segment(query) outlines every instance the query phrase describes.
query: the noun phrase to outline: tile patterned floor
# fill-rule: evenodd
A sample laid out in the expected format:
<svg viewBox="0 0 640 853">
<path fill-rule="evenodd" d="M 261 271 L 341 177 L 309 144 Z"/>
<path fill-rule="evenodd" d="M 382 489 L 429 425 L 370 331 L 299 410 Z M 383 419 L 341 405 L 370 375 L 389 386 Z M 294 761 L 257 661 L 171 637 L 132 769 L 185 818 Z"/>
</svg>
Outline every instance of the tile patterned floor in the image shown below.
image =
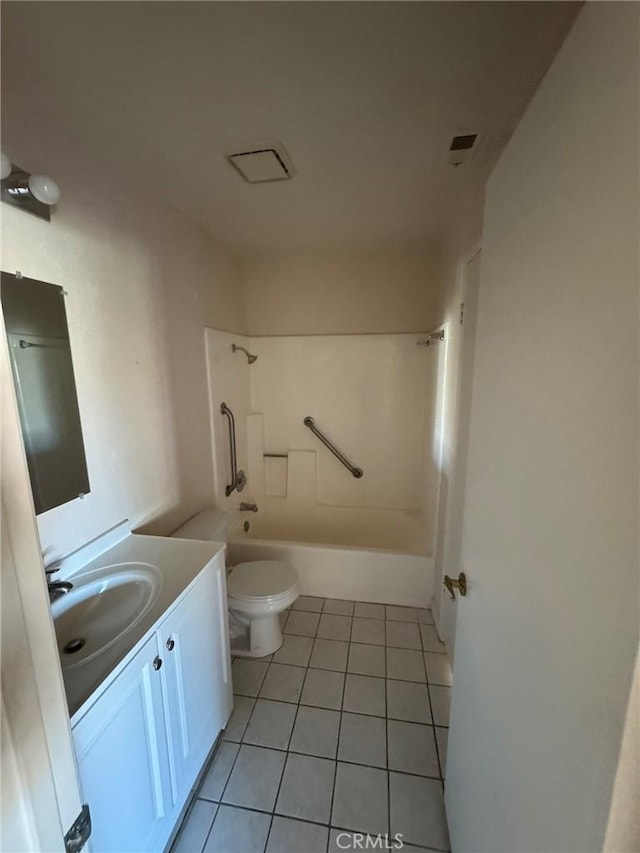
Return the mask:
<svg viewBox="0 0 640 853">
<path fill-rule="evenodd" d="M 402 834 L 406 850 L 449 850 L 443 799 L 444 771 L 448 729 L 451 671 L 428 610 L 301 596 L 283 617 L 284 644 L 274 655 L 262 660 L 235 659 L 232 665 L 236 707 L 171 851 L 177 853 L 336 853 L 351 841 L 340 833 Z"/>
</svg>

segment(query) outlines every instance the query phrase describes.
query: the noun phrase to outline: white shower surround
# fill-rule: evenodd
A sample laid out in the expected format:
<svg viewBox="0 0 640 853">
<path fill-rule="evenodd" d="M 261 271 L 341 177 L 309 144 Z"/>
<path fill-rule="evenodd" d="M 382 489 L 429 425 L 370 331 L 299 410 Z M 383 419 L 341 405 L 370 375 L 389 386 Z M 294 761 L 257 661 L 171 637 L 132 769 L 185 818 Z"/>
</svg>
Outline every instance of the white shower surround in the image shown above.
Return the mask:
<svg viewBox="0 0 640 853">
<path fill-rule="evenodd" d="M 434 581 L 433 541 L 438 482 L 438 357 L 416 346 L 419 335 L 339 336 L 276 338 L 249 338 L 209 329 L 205 331 L 217 506 L 230 513 L 229 556 L 232 563 L 264 559 L 282 559 L 297 568 L 302 594 L 419 606 L 431 604 Z M 365 470 L 363 481 L 354 480 L 301 424 L 303 415 L 313 414 L 327 430 L 349 438 L 344 447 Z M 224 485 L 229 479 L 227 422 L 220 416 L 220 404 L 223 400 L 234 410 L 237 426 L 239 466 L 248 472 L 248 485 L 241 495 L 224 496 Z M 272 452 L 289 454 L 281 480 L 286 484 L 286 497 L 270 491 L 266 464 L 284 461 L 263 456 Z M 249 366 L 243 354 L 230 352 L 233 341 L 258 354 L 258 362 Z M 259 513 L 237 512 L 240 501 L 257 502 Z M 345 378 L 345 364 L 354 375 L 351 388 Z M 354 433 L 352 419 L 361 424 Z"/>
</svg>

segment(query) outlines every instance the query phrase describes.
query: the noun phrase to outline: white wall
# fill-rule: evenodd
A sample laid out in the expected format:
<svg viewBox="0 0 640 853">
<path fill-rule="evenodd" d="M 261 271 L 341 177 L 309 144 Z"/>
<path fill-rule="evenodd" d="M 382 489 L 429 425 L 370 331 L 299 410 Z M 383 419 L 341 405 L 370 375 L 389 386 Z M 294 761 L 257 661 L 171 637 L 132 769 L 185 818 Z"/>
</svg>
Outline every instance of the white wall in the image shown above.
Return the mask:
<svg viewBox="0 0 640 853">
<path fill-rule="evenodd" d="M 243 331 L 245 324 L 243 294 L 236 261 L 202 230 L 183 215 L 105 170 L 105 165 L 83 157 L 61 138 L 41 138 L 38 133 L 37 109 L 26 103 L 23 110 L 5 110 L 3 117 L 3 148 L 14 162 L 28 169 L 50 174 L 61 184 L 62 198 L 50 224 L 2 204 L 2 268 L 61 285 L 67 290 L 66 305 L 92 494 L 39 516 L 40 535 L 49 560 L 71 551 L 127 516 L 137 526 L 152 521 L 147 532 L 167 532 L 211 500 L 213 492 L 203 331 L 206 324 Z"/>
<path fill-rule="evenodd" d="M 402 247 L 390 249 L 341 251 L 300 251 L 293 253 L 255 256 L 243 262 L 243 275 L 247 298 L 247 325 L 250 335 L 306 335 L 415 332 L 430 330 L 439 324 L 441 293 L 441 267 L 439 254 L 430 248 Z"/>
<path fill-rule="evenodd" d="M 469 598 L 459 605 L 447 788 L 454 851 L 594 851 L 602 849 L 638 644 L 638 377 L 638 185 L 638 4 L 587 3 L 500 160 L 488 186 L 481 272 L 464 531 L 464 563 L 470 582 Z"/>
</svg>

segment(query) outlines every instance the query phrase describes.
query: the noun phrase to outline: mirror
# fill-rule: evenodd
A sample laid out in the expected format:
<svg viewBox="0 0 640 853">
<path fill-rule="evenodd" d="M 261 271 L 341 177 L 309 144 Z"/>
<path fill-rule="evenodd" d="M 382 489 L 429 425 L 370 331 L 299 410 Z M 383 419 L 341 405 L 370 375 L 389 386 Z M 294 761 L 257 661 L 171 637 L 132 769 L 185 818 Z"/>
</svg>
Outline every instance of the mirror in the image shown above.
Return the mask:
<svg viewBox="0 0 640 853">
<path fill-rule="evenodd" d="M 90 491 L 72 361 L 63 290 L 60 286 L 2 272 L 0 292 L 13 376 L 36 513 L 40 514 L 75 498 L 83 496 Z"/>
</svg>

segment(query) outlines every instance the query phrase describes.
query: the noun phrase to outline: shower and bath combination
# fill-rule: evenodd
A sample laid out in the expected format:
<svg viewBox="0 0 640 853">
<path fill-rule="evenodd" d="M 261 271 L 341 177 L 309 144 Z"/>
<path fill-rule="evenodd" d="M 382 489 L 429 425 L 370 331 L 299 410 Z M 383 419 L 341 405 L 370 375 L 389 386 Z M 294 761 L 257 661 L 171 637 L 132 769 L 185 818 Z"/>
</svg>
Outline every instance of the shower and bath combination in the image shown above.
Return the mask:
<svg viewBox="0 0 640 853">
<path fill-rule="evenodd" d="M 248 364 L 253 364 L 257 360 L 258 356 L 253 354 L 249 353 L 247 349 L 241 346 L 234 343 L 230 346 L 233 352 L 240 351 L 244 352 L 247 357 Z"/>
</svg>

